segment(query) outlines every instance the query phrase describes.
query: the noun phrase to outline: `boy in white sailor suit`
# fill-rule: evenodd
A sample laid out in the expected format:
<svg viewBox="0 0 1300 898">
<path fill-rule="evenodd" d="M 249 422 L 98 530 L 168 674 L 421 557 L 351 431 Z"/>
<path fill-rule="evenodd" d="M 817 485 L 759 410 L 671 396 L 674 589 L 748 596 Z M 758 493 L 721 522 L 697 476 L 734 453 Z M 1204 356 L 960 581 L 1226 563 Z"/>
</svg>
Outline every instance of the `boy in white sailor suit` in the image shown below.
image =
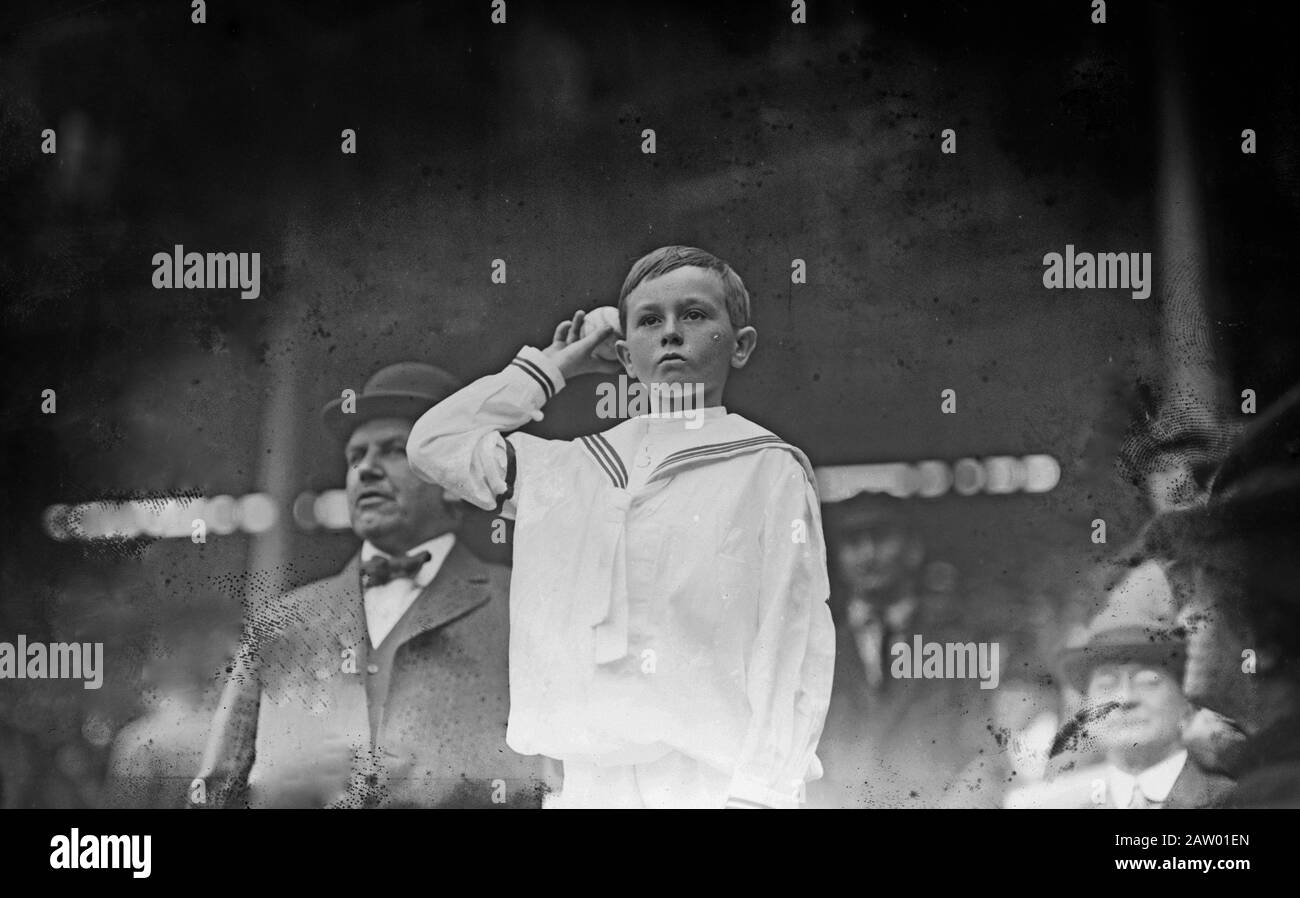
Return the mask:
<svg viewBox="0 0 1300 898">
<path fill-rule="evenodd" d="M 721 405 L 728 374 L 746 364 L 756 345 L 746 289 L 731 267 L 704 250 L 665 246 L 635 263 L 620 292 L 619 320 L 624 337 L 613 343 L 623 369 L 646 385 L 697 385 L 705 406 L 688 417 L 682 405 L 652 400 L 652 413 L 628 419 L 612 429 L 572 441 L 547 440 L 512 431 L 542 416 L 541 407 L 575 375 L 619 370 L 594 352 L 617 337 L 611 322 L 582 337 L 583 311 L 559 325 L 547 350 L 525 347 L 503 371 L 480 379 L 429 410 L 412 429 L 406 452 L 413 470 L 463 499 L 516 520 L 510 611 L 510 706 L 507 742 L 515 751 L 562 759 L 565 780 L 558 807 L 798 807 L 805 783 L 822 775 L 816 751 L 829 701 L 835 643 L 820 514 L 810 463 L 800 450 Z"/>
</svg>

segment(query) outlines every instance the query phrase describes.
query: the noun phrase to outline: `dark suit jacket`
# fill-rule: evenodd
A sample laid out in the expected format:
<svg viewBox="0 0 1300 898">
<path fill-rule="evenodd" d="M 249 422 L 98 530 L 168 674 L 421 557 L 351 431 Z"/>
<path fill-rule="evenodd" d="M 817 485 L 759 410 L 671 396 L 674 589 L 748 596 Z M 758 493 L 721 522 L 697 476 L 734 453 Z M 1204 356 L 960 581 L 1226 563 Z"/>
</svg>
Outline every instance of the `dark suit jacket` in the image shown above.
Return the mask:
<svg viewBox="0 0 1300 898">
<path fill-rule="evenodd" d="M 1300 714 L 1282 719 L 1248 741 L 1237 787 L 1227 800 L 1226 806 L 1237 808 L 1300 808 Z"/>
<path fill-rule="evenodd" d="M 357 555 L 338 576 L 315 582 L 253 609 L 210 736 L 198 784 L 191 786 L 191 805 L 264 807 L 375 806 L 540 806 L 543 786 L 542 758 L 516 755 L 505 743 L 508 708 L 508 571 L 479 561 L 458 541 L 436 575 L 376 651 L 369 650 Z"/>
<path fill-rule="evenodd" d="M 1098 781 L 1105 781 L 1105 765 L 1094 765 L 1067 772 L 1050 781 L 1019 790 L 1013 807 L 1114 809 L 1116 805 L 1108 785 L 1104 787 L 1103 802 L 1094 801 Z M 1161 808 L 1167 809 L 1219 807 L 1233 787 L 1233 780 L 1204 770 L 1189 756 Z"/>
</svg>

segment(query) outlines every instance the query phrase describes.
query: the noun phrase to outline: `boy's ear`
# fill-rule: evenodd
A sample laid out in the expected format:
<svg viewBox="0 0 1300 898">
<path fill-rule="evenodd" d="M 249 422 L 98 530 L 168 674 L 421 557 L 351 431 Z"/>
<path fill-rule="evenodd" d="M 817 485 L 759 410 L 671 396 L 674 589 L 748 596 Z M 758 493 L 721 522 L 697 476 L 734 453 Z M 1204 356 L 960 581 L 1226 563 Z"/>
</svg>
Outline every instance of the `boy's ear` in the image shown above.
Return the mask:
<svg viewBox="0 0 1300 898">
<path fill-rule="evenodd" d="M 630 350 L 625 340 L 620 339 L 615 341 L 614 346 L 615 352 L 627 375 L 632 380 L 636 380 L 636 376 L 631 362 Z"/>
<path fill-rule="evenodd" d="M 757 330 L 751 326 L 746 326 L 736 332 L 735 343 L 731 356 L 731 367 L 738 369 L 743 368 L 756 348 L 757 340 Z"/>
</svg>

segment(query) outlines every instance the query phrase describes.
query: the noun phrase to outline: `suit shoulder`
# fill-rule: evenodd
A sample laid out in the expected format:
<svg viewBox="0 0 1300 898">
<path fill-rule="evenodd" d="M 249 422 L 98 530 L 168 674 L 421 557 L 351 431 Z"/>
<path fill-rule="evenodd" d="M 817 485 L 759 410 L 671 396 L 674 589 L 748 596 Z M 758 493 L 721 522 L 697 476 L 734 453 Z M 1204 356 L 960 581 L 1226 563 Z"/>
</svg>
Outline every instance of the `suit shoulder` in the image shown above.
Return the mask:
<svg viewBox="0 0 1300 898">
<path fill-rule="evenodd" d="M 507 565 L 499 563 L 485 561 L 483 564 L 484 568 L 494 585 L 502 583 L 508 584 L 511 573 L 511 568 Z"/>
<path fill-rule="evenodd" d="M 1223 804 L 1231 808 L 1300 808 L 1300 761 L 1284 759 L 1273 763 L 1256 768 L 1245 774 L 1235 786 L 1225 794 Z"/>
<path fill-rule="evenodd" d="M 327 604 L 323 599 L 347 588 L 345 581 L 350 566 L 338 574 L 307 583 L 287 591 L 263 593 L 255 597 L 247 604 L 245 614 L 245 636 L 256 642 L 266 642 L 305 625 L 320 614 Z"/>
<path fill-rule="evenodd" d="M 493 593 L 508 597 L 511 572 L 511 568 L 507 565 L 482 559 L 467 548 L 465 550 L 468 560 L 468 564 L 472 577 L 486 582 Z"/>
</svg>

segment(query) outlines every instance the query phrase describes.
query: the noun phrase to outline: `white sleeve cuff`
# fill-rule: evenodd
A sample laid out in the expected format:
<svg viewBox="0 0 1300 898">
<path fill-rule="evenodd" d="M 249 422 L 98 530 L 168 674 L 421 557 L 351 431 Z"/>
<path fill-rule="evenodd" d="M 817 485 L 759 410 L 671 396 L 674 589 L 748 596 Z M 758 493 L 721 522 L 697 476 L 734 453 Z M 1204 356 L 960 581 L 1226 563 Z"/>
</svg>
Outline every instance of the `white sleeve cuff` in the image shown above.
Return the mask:
<svg viewBox="0 0 1300 898">
<path fill-rule="evenodd" d="M 566 385 L 566 380 L 558 367 L 538 348 L 531 346 L 523 346 L 511 364 L 521 368 L 535 380 L 542 389 L 546 399 L 550 399 Z"/>
<path fill-rule="evenodd" d="M 797 809 L 800 804 L 800 784 L 792 783 L 790 790 L 783 792 L 772 788 L 762 781 L 737 773 L 733 778 L 728 795 L 728 804 L 732 806 L 760 806 L 783 809 Z"/>
</svg>

